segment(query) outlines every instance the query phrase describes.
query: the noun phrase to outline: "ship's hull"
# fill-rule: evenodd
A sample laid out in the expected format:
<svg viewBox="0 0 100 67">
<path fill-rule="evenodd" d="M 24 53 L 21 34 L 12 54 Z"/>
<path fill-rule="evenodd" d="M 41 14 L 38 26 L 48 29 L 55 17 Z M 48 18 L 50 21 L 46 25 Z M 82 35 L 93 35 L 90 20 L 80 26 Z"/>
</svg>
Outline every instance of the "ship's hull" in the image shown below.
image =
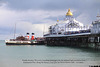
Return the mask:
<svg viewBox="0 0 100 67">
<path fill-rule="evenodd" d="M 5 40 L 6 45 L 44 45 L 44 42 L 40 42 L 39 40 L 39 42 L 33 41 L 15 41 Z"/>
<path fill-rule="evenodd" d="M 5 41 L 6 45 L 28 45 L 32 43 L 29 41 L 13 41 L 7 40 Z"/>
</svg>

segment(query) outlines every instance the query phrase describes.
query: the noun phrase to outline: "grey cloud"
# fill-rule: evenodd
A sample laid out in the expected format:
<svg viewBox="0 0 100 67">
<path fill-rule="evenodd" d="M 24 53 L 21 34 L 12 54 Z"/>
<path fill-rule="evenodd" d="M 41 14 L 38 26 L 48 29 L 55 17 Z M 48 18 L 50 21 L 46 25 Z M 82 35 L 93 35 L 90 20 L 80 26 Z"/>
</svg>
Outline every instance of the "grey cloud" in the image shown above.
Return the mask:
<svg viewBox="0 0 100 67">
<path fill-rule="evenodd" d="M 10 4 L 8 6 L 14 9 L 24 10 L 27 9 L 41 9 L 52 10 L 56 10 L 69 8 L 73 8 L 76 9 L 74 8 L 80 9 L 93 8 L 91 7 L 96 6 L 100 5 L 100 4 L 96 4 L 100 2 L 99 1 L 93 0 L 8 0 L 6 1 Z M 3 0 L 5 1 L 7 0 Z"/>
<path fill-rule="evenodd" d="M 90 14 L 90 15 L 93 19 L 93 16 L 95 16 L 95 14 L 91 14 L 92 13 L 96 12 L 97 14 L 97 10 L 100 9 L 99 5 L 100 7 L 100 1 L 98 0 L 5 0 L 3 1 L 8 3 L 8 5 L 7 6 L 12 9 L 17 10 L 30 10 L 28 9 L 37 10 L 59 10 L 57 11 L 61 10 L 65 10 L 69 8 L 77 10 L 77 11 L 74 12 L 74 16 L 76 17 L 81 14 L 81 13 L 86 12 L 89 14 Z M 52 16 L 51 18 L 53 18 Z"/>
<path fill-rule="evenodd" d="M 96 19 L 96 17 L 94 16 L 96 16 L 98 12 L 97 13 L 98 8 L 100 11 L 100 1 L 98 0 L 4 0 L 0 1 L 0 3 L 1 7 L 3 3 L 4 5 L 4 3 L 8 5 L 5 6 L 8 7 L 9 10 L 7 10 L 9 11 L 5 10 L 8 15 L 7 16 L 4 16 L 7 21 L 5 21 L 3 22 L 10 24 L 8 23 L 18 22 L 15 20 L 19 19 L 23 21 L 28 21 L 26 22 L 35 24 L 49 23 L 53 23 L 53 21 L 56 22 L 57 16 L 58 16 L 59 20 L 63 20 L 65 13 L 63 12 L 58 12 L 61 10 L 67 12 L 66 9 L 71 8 L 73 12 L 75 18 L 79 17 L 77 18 L 79 19 L 76 19 L 81 22 L 83 21 L 89 24 L 93 22 L 92 21 Z M 1 30 L 0 32 L 4 32 L 6 34 L 10 33 L 9 32 L 9 29 L 12 29 L 7 27 L 9 25 L 2 27 L 0 27 L 0 31 Z M 89 19 L 84 19 L 86 18 L 85 16 L 81 16 L 84 13 L 88 15 L 89 15 Z M 10 22 L 8 18 L 9 12 L 11 9 L 10 15 L 11 13 L 10 17 L 11 21 Z M 58 13 L 56 12 L 60 13 L 64 13 L 60 15 L 55 16 L 51 16 L 53 15 Z M 25 32 L 19 29 L 17 29 L 18 34 L 19 32 L 23 33 L 21 32 Z M 39 10 L 39 12 L 34 13 L 35 10 Z M 29 13 L 27 13 L 28 10 L 32 10 L 32 12 L 29 11 Z M 53 14 L 50 14 L 50 16 L 48 16 L 51 11 Z M 43 15 L 47 15 L 46 16 L 46 17 L 43 18 Z M 42 12 L 44 14 L 42 15 L 40 15 Z M 40 13 L 39 14 L 38 16 L 36 13 Z M 13 11 L 15 12 L 13 15 Z M 46 10 L 47 12 L 47 13 L 45 12 Z M 54 13 L 53 13 L 52 11 L 54 11 Z M 18 16 L 15 15 L 19 14 L 18 15 Z M 20 10 L 22 11 L 17 11 Z M 24 12 L 25 10 L 25 14 Z M 3 14 L 5 15 L 5 13 Z M 80 19 L 80 15 L 81 17 Z M 44 11 L 41 11 L 42 10 Z M 73 11 L 74 10 L 76 11 Z M 16 13 L 17 12 L 19 13 Z M 63 18 L 62 16 L 63 15 Z M 40 19 L 41 18 L 43 19 Z"/>
</svg>

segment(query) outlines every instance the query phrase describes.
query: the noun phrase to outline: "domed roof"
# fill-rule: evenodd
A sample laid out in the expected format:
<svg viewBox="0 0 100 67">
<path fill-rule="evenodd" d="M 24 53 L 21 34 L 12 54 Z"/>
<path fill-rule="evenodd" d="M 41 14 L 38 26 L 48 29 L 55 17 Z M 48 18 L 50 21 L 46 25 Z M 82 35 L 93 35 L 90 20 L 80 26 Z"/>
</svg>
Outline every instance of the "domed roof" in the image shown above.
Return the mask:
<svg viewBox="0 0 100 67">
<path fill-rule="evenodd" d="M 70 12 L 70 8 L 69 7 L 67 14 L 66 12 L 66 16 L 72 16 L 73 15 L 71 11 Z"/>
</svg>

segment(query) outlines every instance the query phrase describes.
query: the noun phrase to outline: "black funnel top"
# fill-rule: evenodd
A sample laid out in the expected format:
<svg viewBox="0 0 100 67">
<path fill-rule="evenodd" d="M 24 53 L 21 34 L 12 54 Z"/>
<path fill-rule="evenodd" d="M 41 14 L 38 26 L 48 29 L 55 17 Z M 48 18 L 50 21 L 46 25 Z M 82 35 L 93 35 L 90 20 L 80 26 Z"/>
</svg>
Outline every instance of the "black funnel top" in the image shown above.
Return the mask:
<svg viewBox="0 0 100 67">
<path fill-rule="evenodd" d="M 31 34 L 34 35 L 34 33 Z"/>
<path fill-rule="evenodd" d="M 29 35 L 29 33 L 26 34 Z"/>
</svg>

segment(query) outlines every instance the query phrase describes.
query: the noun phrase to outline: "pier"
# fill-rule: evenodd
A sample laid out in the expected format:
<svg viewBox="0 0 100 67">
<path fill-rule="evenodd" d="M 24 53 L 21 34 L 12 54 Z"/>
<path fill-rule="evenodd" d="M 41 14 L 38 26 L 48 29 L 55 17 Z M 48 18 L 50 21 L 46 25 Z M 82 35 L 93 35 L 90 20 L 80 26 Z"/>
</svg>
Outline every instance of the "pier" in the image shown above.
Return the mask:
<svg viewBox="0 0 100 67">
<path fill-rule="evenodd" d="M 100 34 L 89 34 L 89 33 L 86 35 L 83 34 L 83 35 L 78 34 L 80 35 L 74 35 L 70 36 L 72 35 L 67 36 L 69 35 L 65 36 L 57 37 L 58 36 L 53 37 L 55 36 L 51 37 L 46 37 L 45 42 L 47 46 L 66 46 L 79 47 L 91 47 L 95 49 L 99 49 L 100 43 Z"/>
<path fill-rule="evenodd" d="M 47 46 L 64 46 L 79 47 L 90 47 L 95 49 L 99 49 L 100 47 L 100 16 L 97 16 L 97 20 L 92 22 L 90 25 L 82 25 L 84 24 L 76 20 L 75 19 L 73 16 L 72 11 L 71 13 L 70 9 L 68 9 L 68 13 L 67 11 L 66 16 L 64 20 L 63 21 L 59 21 L 57 18 L 57 23 L 50 26 L 49 29 L 49 33 L 44 35 L 45 39 L 45 42 Z"/>
</svg>

